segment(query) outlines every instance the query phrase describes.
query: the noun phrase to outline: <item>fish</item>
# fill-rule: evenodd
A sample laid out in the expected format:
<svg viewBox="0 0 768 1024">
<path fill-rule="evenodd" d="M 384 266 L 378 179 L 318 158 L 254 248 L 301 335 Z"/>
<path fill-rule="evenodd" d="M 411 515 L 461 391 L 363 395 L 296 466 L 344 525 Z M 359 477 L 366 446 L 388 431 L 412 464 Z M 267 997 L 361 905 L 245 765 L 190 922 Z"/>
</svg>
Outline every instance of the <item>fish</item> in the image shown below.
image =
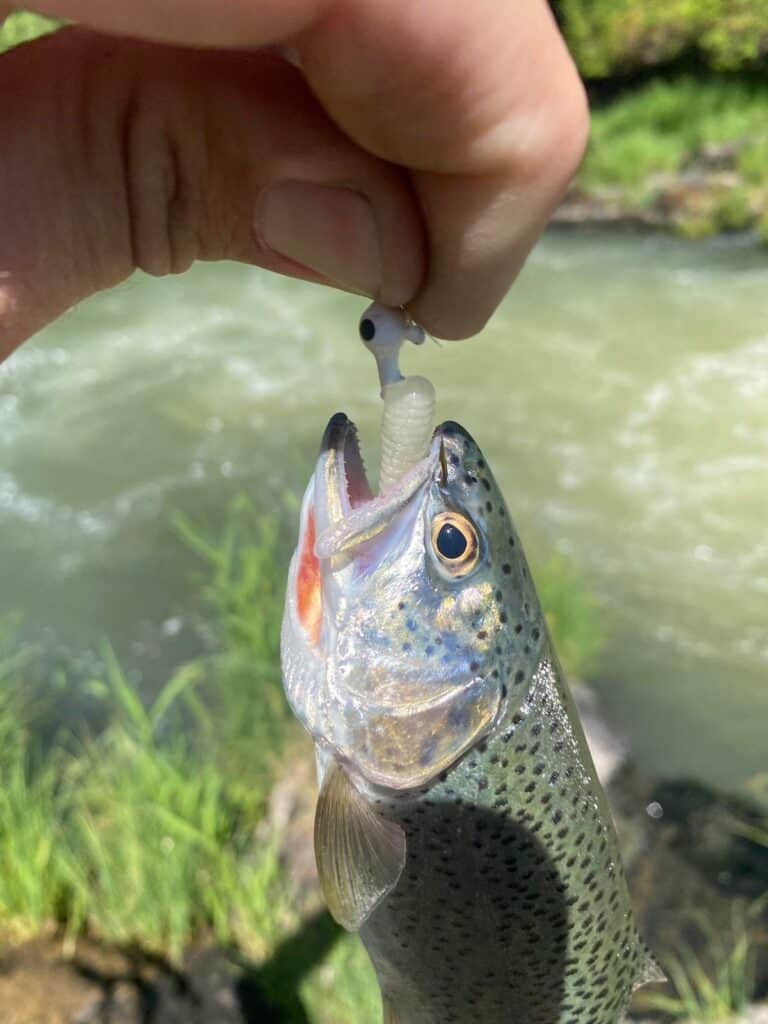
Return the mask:
<svg viewBox="0 0 768 1024">
<path fill-rule="evenodd" d="M 450 420 L 436 428 L 427 454 L 382 495 L 374 496 L 366 476 L 355 425 L 341 412 L 330 419 L 301 507 L 298 543 L 289 570 L 281 640 L 283 679 L 288 702 L 314 742 L 320 786 L 313 833 L 320 885 L 330 912 L 345 929 L 360 934 L 381 987 L 384 1024 L 615 1024 L 637 985 L 664 977 L 635 926 L 611 815 L 550 637 L 525 555 L 496 480 L 478 445 L 464 428 Z"/>
</svg>

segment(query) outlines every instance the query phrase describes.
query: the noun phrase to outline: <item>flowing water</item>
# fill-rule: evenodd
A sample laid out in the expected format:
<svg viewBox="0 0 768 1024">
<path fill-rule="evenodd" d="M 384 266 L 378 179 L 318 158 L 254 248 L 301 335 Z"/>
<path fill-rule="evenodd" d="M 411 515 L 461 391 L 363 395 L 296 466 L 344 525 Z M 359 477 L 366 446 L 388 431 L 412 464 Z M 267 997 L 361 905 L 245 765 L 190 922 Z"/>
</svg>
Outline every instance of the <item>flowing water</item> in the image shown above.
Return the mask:
<svg viewBox="0 0 768 1024">
<path fill-rule="evenodd" d="M 768 267 L 764 253 L 741 241 L 690 244 L 663 238 L 574 233 L 550 235 L 539 245 L 515 290 L 481 338 L 465 344 L 427 345 L 407 354 L 407 370 L 429 374 L 437 385 L 440 416 L 459 419 L 475 434 L 493 464 L 527 545 L 541 558 L 557 550 L 574 562 L 597 600 L 607 642 L 593 676 L 609 716 L 629 737 L 640 760 L 657 773 L 689 773 L 732 786 L 768 767 L 768 532 Z M 0 370 L 0 613 L 20 610 L 43 651 L 80 656 L 108 636 L 122 658 L 147 685 L 196 644 L 188 619 L 195 591 L 192 560 L 169 525 L 174 509 L 220 524 L 231 496 L 241 490 L 270 505 L 307 477 L 326 418 L 341 407 L 359 422 L 373 465 L 379 407 L 373 362 L 355 336 L 361 300 L 232 265 L 199 265 L 179 279 L 157 281 L 139 277 L 79 307 L 13 356 Z"/>
</svg>

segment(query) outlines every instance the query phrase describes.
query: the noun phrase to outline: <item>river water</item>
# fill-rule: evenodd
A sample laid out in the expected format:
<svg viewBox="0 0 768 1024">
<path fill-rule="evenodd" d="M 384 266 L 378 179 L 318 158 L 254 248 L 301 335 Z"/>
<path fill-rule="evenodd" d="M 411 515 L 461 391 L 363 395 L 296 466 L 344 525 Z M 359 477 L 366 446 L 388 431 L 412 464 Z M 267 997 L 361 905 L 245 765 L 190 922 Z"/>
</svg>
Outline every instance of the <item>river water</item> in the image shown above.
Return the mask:
<svg viewBox="0 0 768 1024">
<path fill-rule="evenodd" d="M 688 243 L 668 238 L 575 233 L 551 234 L 540 244 L 510 297 L 481 337 L 468 343 L 425 346 L 407 353 L 407 370 L 427 373 L 437 384 L 440 416 L 459 419 L 475 434 L 499 477 L 524 540 L 538 559 L 559 551 L 572 561 L 598 600 L 606 644 L 593 676 L 610 719 L 629 737 L 640 761 L 659 774 L 689 774 L 727 785 L 741 784 L 768 765 L 768 263 L 763 252 L 740 240 Z M 199 265 L 180 278 L 159 281 L 138 277 L 72 312 L 0 366 L 0 615 L 20 610 L 42 653 L 82 659 L 108 636 L 124 662 L 148 686 L 197 644 L 189 621 L 197 587 L 192 561 L 169 524 L 173 510 L 182 509 L 202 522 L 221 524 L 229 497 L 242 490 L 269 506 L 307 477 L 326 418 L 340 407 L 358 421 L 373 465 L 379 407 L 372 361 L 355 336 L 361 300 L 234 265 Z"/>
</svg>

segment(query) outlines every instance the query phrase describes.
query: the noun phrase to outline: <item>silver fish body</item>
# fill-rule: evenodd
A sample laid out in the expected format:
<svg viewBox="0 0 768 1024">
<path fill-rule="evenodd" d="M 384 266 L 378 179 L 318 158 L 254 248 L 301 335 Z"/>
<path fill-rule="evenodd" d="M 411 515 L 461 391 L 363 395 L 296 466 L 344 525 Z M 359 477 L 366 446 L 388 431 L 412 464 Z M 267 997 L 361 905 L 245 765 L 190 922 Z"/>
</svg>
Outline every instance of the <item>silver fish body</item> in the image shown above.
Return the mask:
<svg viewBox="0 0 768 1024">
<path fill-rule="evenodd" d="M 613 825 L 568 691 L 555 658 L 526 561 L 495 480 L 474 440 L 454 422 L 437 428 L 430 455 L 398 492 L 375 500 L 367 489 L 352 427 L 344 417 L 332 419 L 305 503 L 300 541 L 290 574 L 283 632 L 284 674 L 289 701 L 315 740 L 322 784 L 314 837 L 322 885 L 334 916 L 361 937 L 372 959 L 382 991 L 386 1024 L 615 1024 L 634 987 L 660 975 L 634 924 Z"/>
</svg>

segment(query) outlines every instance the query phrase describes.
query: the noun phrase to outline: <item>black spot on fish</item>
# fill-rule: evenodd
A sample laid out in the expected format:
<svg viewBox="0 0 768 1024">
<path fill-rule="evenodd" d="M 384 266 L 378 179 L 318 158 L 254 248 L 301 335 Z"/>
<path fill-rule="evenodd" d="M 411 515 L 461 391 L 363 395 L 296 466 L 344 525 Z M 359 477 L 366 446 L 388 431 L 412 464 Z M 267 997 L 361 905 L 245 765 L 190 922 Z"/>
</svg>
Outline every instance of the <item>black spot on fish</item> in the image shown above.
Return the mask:
<svg viewBox="0 0 768 1024">
<path fill-rule="evenodd" d="M 406 606 L 405 602 L 401 601 L 399 601 L 397 606 L 399 610 L 404 610 Z"/>
<path fill-rule="evenodd" d="M 492 503 L 488 500 L 485 505 L 486 510 L 489 514 L 492 510 Z"/>
<path fill-rule="evenodd" d="M 471 474 L 467 473 L 465 476 L 465 483 L 471 486 L 477 483 L 477 478 Z"/>
</svg>

